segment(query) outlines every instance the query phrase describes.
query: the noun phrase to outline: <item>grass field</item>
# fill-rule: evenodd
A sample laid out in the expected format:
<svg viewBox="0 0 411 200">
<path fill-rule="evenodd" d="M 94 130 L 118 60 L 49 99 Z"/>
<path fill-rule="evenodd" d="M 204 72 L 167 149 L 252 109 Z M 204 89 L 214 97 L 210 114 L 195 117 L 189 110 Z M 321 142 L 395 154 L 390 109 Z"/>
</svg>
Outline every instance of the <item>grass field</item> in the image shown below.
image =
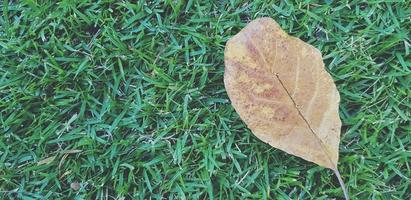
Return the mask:
<svg viewBox="0 0 411 200">
<path fill-rule="evenodd" d="M 335 80 L 341 96 L 340 114 L 343 124 L 341 137 L 339 169 L 352 199 L 411 199 L 411 193 L 411 39 L 411 3 L 406 1 L 320 1 L 219 1 L 173 0 L 146 2 L 105 0 L 97 1 L 62 1 L 58 3 L 38 0 L 2 0 L 0 14 L 0 199 L 322 199 L 343 198 L 342 191 L 332 171 L 277 150 L 261 142 L 249 131 L 231 106 L 223 85 L 223 63 L 225 42 L 250 21 L 258 17 L 272 17 L 289 33 L 313 45 L 322 51 L 327 68 Z"/>
</svg>

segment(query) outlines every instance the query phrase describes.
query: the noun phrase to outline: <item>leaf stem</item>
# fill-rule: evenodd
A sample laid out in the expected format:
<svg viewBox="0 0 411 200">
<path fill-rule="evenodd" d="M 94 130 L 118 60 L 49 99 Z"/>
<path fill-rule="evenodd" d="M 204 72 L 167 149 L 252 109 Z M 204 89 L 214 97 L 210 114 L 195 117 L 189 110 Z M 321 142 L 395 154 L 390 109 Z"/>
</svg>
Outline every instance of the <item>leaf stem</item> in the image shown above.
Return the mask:
<svg viewBox="0 0 411 200">
<path fill-rule="evenodd" d="M 342 189 L 344 194 L 345 200 L 349 200 L 349 197 L 347 189 L 345 186 L 345 185 L 340 175 L 338 168 L 337 167 L 334 169 L 333 170 L 337 178 Z"/>
</svg>

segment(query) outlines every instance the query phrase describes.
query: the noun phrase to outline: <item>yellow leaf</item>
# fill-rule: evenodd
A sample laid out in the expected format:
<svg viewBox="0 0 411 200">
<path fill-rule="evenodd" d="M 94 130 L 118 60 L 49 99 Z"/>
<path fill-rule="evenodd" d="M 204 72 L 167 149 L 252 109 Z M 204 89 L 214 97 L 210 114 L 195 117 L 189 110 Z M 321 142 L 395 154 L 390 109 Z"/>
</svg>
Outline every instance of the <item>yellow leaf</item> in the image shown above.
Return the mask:
<svg viewBox="0 0 411 200">
<path fill-rule="evenodd" d="M 276 148 L 335 171 L 340 181 L 337 165 L 338 161 L 341 123 L 338 112 L 340 97 L 332 78 L 325 69 L 320 51 L 297 38 L 290 36 L 282 30 L 278 24 L 270 18 L 260 18 L 253 21 L 227 42 L 225 50 L 225 64 L 224 81 L 227 92 L 234 108 L 241 118 L 256 137 Z"/>
</svg>

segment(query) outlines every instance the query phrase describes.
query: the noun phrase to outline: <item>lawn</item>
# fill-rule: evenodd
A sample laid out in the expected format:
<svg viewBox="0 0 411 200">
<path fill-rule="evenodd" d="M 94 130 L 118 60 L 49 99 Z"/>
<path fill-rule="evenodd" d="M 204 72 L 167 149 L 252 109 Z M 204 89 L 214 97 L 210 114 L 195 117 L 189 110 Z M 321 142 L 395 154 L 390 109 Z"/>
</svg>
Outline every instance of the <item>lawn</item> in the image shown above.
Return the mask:
<svg viewBox="0 0 411 200">
<path fill-rule="evenodd" d="M 194 0 L 138 1 L 114 0 L 82 1 L 2 0 L 0 11 L 0 199 L 322 199 L 343 198 L 343 193 L 332 171 L 273 148 L 257 139 L 246 127 L 232 107 L 226 93 L 223 82 L 225 43 L 251 20 L 260 17 L 270 17 L 276 20 L 286 32 L 307 42 L 321 50 L 328 71 L 332 74 L 341 96 L 340 115 L 343 124 L 341 135 L 339 169 L 352 199 L 411 199 L 411 38 L 411 4 L 408 0 L 398 1 L 311 1 L 198 1 Z"/>
</svg>

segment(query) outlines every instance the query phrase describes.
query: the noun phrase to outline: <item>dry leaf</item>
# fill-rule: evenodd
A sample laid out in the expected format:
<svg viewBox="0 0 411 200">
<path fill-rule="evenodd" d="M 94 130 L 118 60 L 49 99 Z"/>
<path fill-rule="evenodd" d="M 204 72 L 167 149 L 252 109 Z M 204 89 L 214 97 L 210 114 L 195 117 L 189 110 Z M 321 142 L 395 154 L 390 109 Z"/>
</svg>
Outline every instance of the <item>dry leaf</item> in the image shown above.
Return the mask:
<svg viewBox="0 0 411 200">
<path fill-rule="evenodd" d="M 251 22 L 242 30 L 227 42 L 225 52 L 225 66 L 224 81 L 227 92 L 233 106 L 241 118 L 258 138 L 272 146 L 327 168 L 333 169 L 337 174 L 338 152 L 341 123 L 338 112 L 340 97 L 331 76 L 325 70 L 321 54 L 316 48 L 284 32 L 276 22 L 270 18 L 260 18 Z"/>
</svg>

